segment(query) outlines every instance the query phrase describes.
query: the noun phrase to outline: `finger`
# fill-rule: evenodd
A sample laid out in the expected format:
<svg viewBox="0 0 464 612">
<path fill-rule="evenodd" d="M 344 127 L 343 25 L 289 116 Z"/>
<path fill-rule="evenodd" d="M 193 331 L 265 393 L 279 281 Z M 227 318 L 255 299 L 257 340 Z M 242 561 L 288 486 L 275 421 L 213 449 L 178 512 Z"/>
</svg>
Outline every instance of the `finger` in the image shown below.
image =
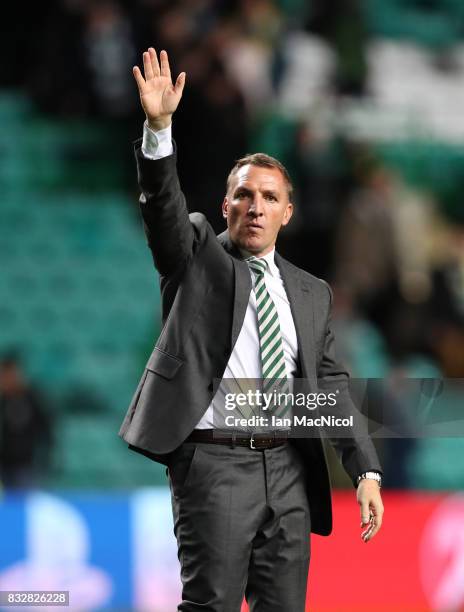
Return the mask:
<svg viewBox="0 0 464 612">
<path fill-rule="evenodd" d="M 371 539 L 372 535 L 372 531 L 371 529 L 362 534 L 362 539 L 364 543 L 366 543 Z"/>
<path fill-rule="evenodd" d="M 372 522 L 372 528 L 373 526 L 372 534 L 371 538 L 372 537 L 379 531 L 382 525 L 382 517 L 380 514 L 379 516 L 375 516 L 375 517 Z"/>
<path fill-rule="evenodd" d="M 373 522 L 377 527 L 377 531 L 381 527 L 382 523 L 382 519 L 384 511 L 383 505 L 381 502 L 380 498 L 376 498 L 372 500 L 371 509 L 372 514 L 374 518 Z"/>
<path fill-rule="evenodd" d="M 369 519 L 367 522 L 367 524 L 369 524 L 370 527 L 375 519 L 373 514 L 371 512 L 369 515 Z M 362 518 L 361 517 L 361 522 L 359 526 L 361 527 L 365 527 L 366 525 L 366 524 Z"/>
<path fill-rule="evenodd" d="M 365 524 L 369 523 L 370 517 L 370 510 L 369 505 L 367 501 L 363 501 L 361 504 L 361 523 L 365 525 Z"/>
<path fill-rule="evenodd" d="M 372 539 L 380 529 L 380 525 L 372 524 L 368 530 L 362 534 L 362 538 L 364 542 L 366 542 Z"/>
<path fill-rule="evenodd" d="M 369 527 L 366 531 L 362 533 L 362 539 L 366 542 L 373 538 L 377 533 L 380 529 L 382 525 L 383 507 L 373 502 L 371 523 Z"/>
<path fill-rule="evenodd" d="M 380 528 L 380 525 L 376 524 L 377 525 L 374 525 L 369 536 L 369 539 L 372 539 L 378 532 Z"/>
<path fill-rule="evenodd" d="M 372 531 L 373 527 L 371 524 L 370 526 L 361 533 L 361 537 L 364 541 L 367 538 Z"/>
<path fill-rule="evenodd" d="M 145 85 L 145 81 L 138 66 L 134 66 L 133 69 L 133 74 L 135 79 L 137 83 L 138 88 L 140 92 L 142 91 Z"/>
<path fill-rule="evenodd" d="M 186 77 L 186 73 L 182 71 L 177 78 L 174 88 L 177 94 L 182 94 L 185 84 Z"/>
<path fill-rule="evenodd" d="M 160 53 L 161 69 L 161 76 L 165 76 L 166 77 L 171 78 L 171 74 L 167 52 L 163 49 Z"/>
<path fill-rule="evenodd" d="M 159 76 L 160 76 L 160 68 L 157 55 L 155 49 L 151 46 L 148 51 L 149 51 L 149 54 L 151 62 L 154 77 Z"/>
<path fill-rule="evenodd" d="M 375 527 L 375 519 L 376 518 L 372 517 L 369 522 L 369 524 L 366 529 L 362 531 L 361 536 L 364 541 L 366 541 L 371 538 L 370 537 Z"/>
<path fill-rule="evenodd" d="M 147 81 L 154 78 L 152 63 L 150 58 L 150 54 L 148 52 L 144 52 L 143 55 L 144 72 L 145 80 Z"/>
</svg>

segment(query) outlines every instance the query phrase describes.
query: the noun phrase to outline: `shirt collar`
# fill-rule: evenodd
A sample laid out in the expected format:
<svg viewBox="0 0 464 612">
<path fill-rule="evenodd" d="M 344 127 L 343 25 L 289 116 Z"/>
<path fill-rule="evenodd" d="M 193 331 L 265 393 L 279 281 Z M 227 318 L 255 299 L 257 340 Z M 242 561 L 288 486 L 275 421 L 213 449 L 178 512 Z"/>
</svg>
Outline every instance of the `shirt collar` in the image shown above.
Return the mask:
<svg viewBox="0 0 464 612">
<path fill-rule="evenodd" d="M 260 258 L 264 259 L 268 265 L 267 271 L 273 276 L 278 275 L 278 269 L 275 263 L 275 246 L 270 252 Z M 239 249 L 241 254 L 244 259 L 250 258 L 253 254 L 243 249 Z"/>
</svg>

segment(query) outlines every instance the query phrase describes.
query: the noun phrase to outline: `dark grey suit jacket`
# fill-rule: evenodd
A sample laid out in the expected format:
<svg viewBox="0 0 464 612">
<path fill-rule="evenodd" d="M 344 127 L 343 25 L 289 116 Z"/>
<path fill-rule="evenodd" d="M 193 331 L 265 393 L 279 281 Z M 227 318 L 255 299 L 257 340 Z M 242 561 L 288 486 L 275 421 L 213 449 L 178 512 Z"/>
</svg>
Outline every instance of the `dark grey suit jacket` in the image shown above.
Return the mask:
<svg viewBox="0 0 464 612">
<path fill-rule="evenodd" d="M 213 397 L 213 381 L 221 378 L 241 329 L 252 286 L 248 267 L 230 240 L 227 231 L 217 237 L 203 214 L 188 212 L 176 171 L 176 154 L 155 161 L 143 158 L 140 140 L 135 144 L 139 184 L 141 189 L 140 206 L 147 240 L 160 276 L 163 327 L 132 400 L 119 432 L 130 448 L 164 464 L 168 464 L 170 455 L 192 431 L 205 412 Z M 330 324 L 332 293 L 327 283 L 294 266 L 276 253 L 275 260 L 280 270 L 290 303 L 297 334 L 301 378 L 307 379 L 309 388 L 317 391 L 318 381 L 347 380 L 348 374 L 335 360 L 333 335 Z M 324 450 L 319 436 L 308 439 L 295 438 L 291 440 L 308 466 L 307 490 L 311 514 L 311 531 L 328 536 L 332 528 L 330 483 Z M 365 433 L 353 431 L 353 436 L 330 440 L 352 481 L 364 471 L 381 469 L 372 441 Z M 350 412 L 352 406 L 348 400 L 340 410 Z"/>
</svg>

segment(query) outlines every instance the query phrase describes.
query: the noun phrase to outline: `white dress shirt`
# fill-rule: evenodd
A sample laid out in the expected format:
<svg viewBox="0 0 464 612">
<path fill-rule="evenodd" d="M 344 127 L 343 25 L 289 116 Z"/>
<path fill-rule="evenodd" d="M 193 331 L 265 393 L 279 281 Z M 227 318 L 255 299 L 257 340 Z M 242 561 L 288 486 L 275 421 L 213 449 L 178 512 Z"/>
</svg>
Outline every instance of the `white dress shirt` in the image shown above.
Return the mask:
<svg viewBox="0 0 464 612">
<path fill-rule="evenodd" d="M 256 301 L 253 289 L 250 296 L 242 327 L 222 377 L 228 379 L 261 379 L 262 375 Z M 276 307 L 278 314 L 282 338 L 287 377 L 293 378 L 298 370 L 298 347 L 296 331 L 289 302 L 280 272 L 274 260 L 275 248 L 263 257 L 268 265 L 264 274 L 267 289 Z M 156 132 L 150 129 L 145 121 L 142 146 L 142 154 L 149 159 L 158 159 L 172 154 L 171 126 Z M 213 401 L 197 424 L 195 429 L 214 429 L 213 416 Z M 251 280 L 254 284 L 254 275 L 250 269 Z"/>
</svg>

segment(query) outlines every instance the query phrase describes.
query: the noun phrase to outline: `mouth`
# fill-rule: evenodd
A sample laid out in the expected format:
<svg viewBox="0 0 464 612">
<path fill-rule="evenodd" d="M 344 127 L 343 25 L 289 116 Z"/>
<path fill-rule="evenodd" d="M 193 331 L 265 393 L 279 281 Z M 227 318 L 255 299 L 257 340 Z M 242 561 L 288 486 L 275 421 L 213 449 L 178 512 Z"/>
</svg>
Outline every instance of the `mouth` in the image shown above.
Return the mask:
<svg viewBox="0 0 464 612">
<path fill-rule="evenodd" d="M 257 223 L 249 223 L 247 226 L 248 229 L 255 229 L 253 230 L 259 229 L 263 230 L 264 229 L 263 226 Z"/>
</svg>

